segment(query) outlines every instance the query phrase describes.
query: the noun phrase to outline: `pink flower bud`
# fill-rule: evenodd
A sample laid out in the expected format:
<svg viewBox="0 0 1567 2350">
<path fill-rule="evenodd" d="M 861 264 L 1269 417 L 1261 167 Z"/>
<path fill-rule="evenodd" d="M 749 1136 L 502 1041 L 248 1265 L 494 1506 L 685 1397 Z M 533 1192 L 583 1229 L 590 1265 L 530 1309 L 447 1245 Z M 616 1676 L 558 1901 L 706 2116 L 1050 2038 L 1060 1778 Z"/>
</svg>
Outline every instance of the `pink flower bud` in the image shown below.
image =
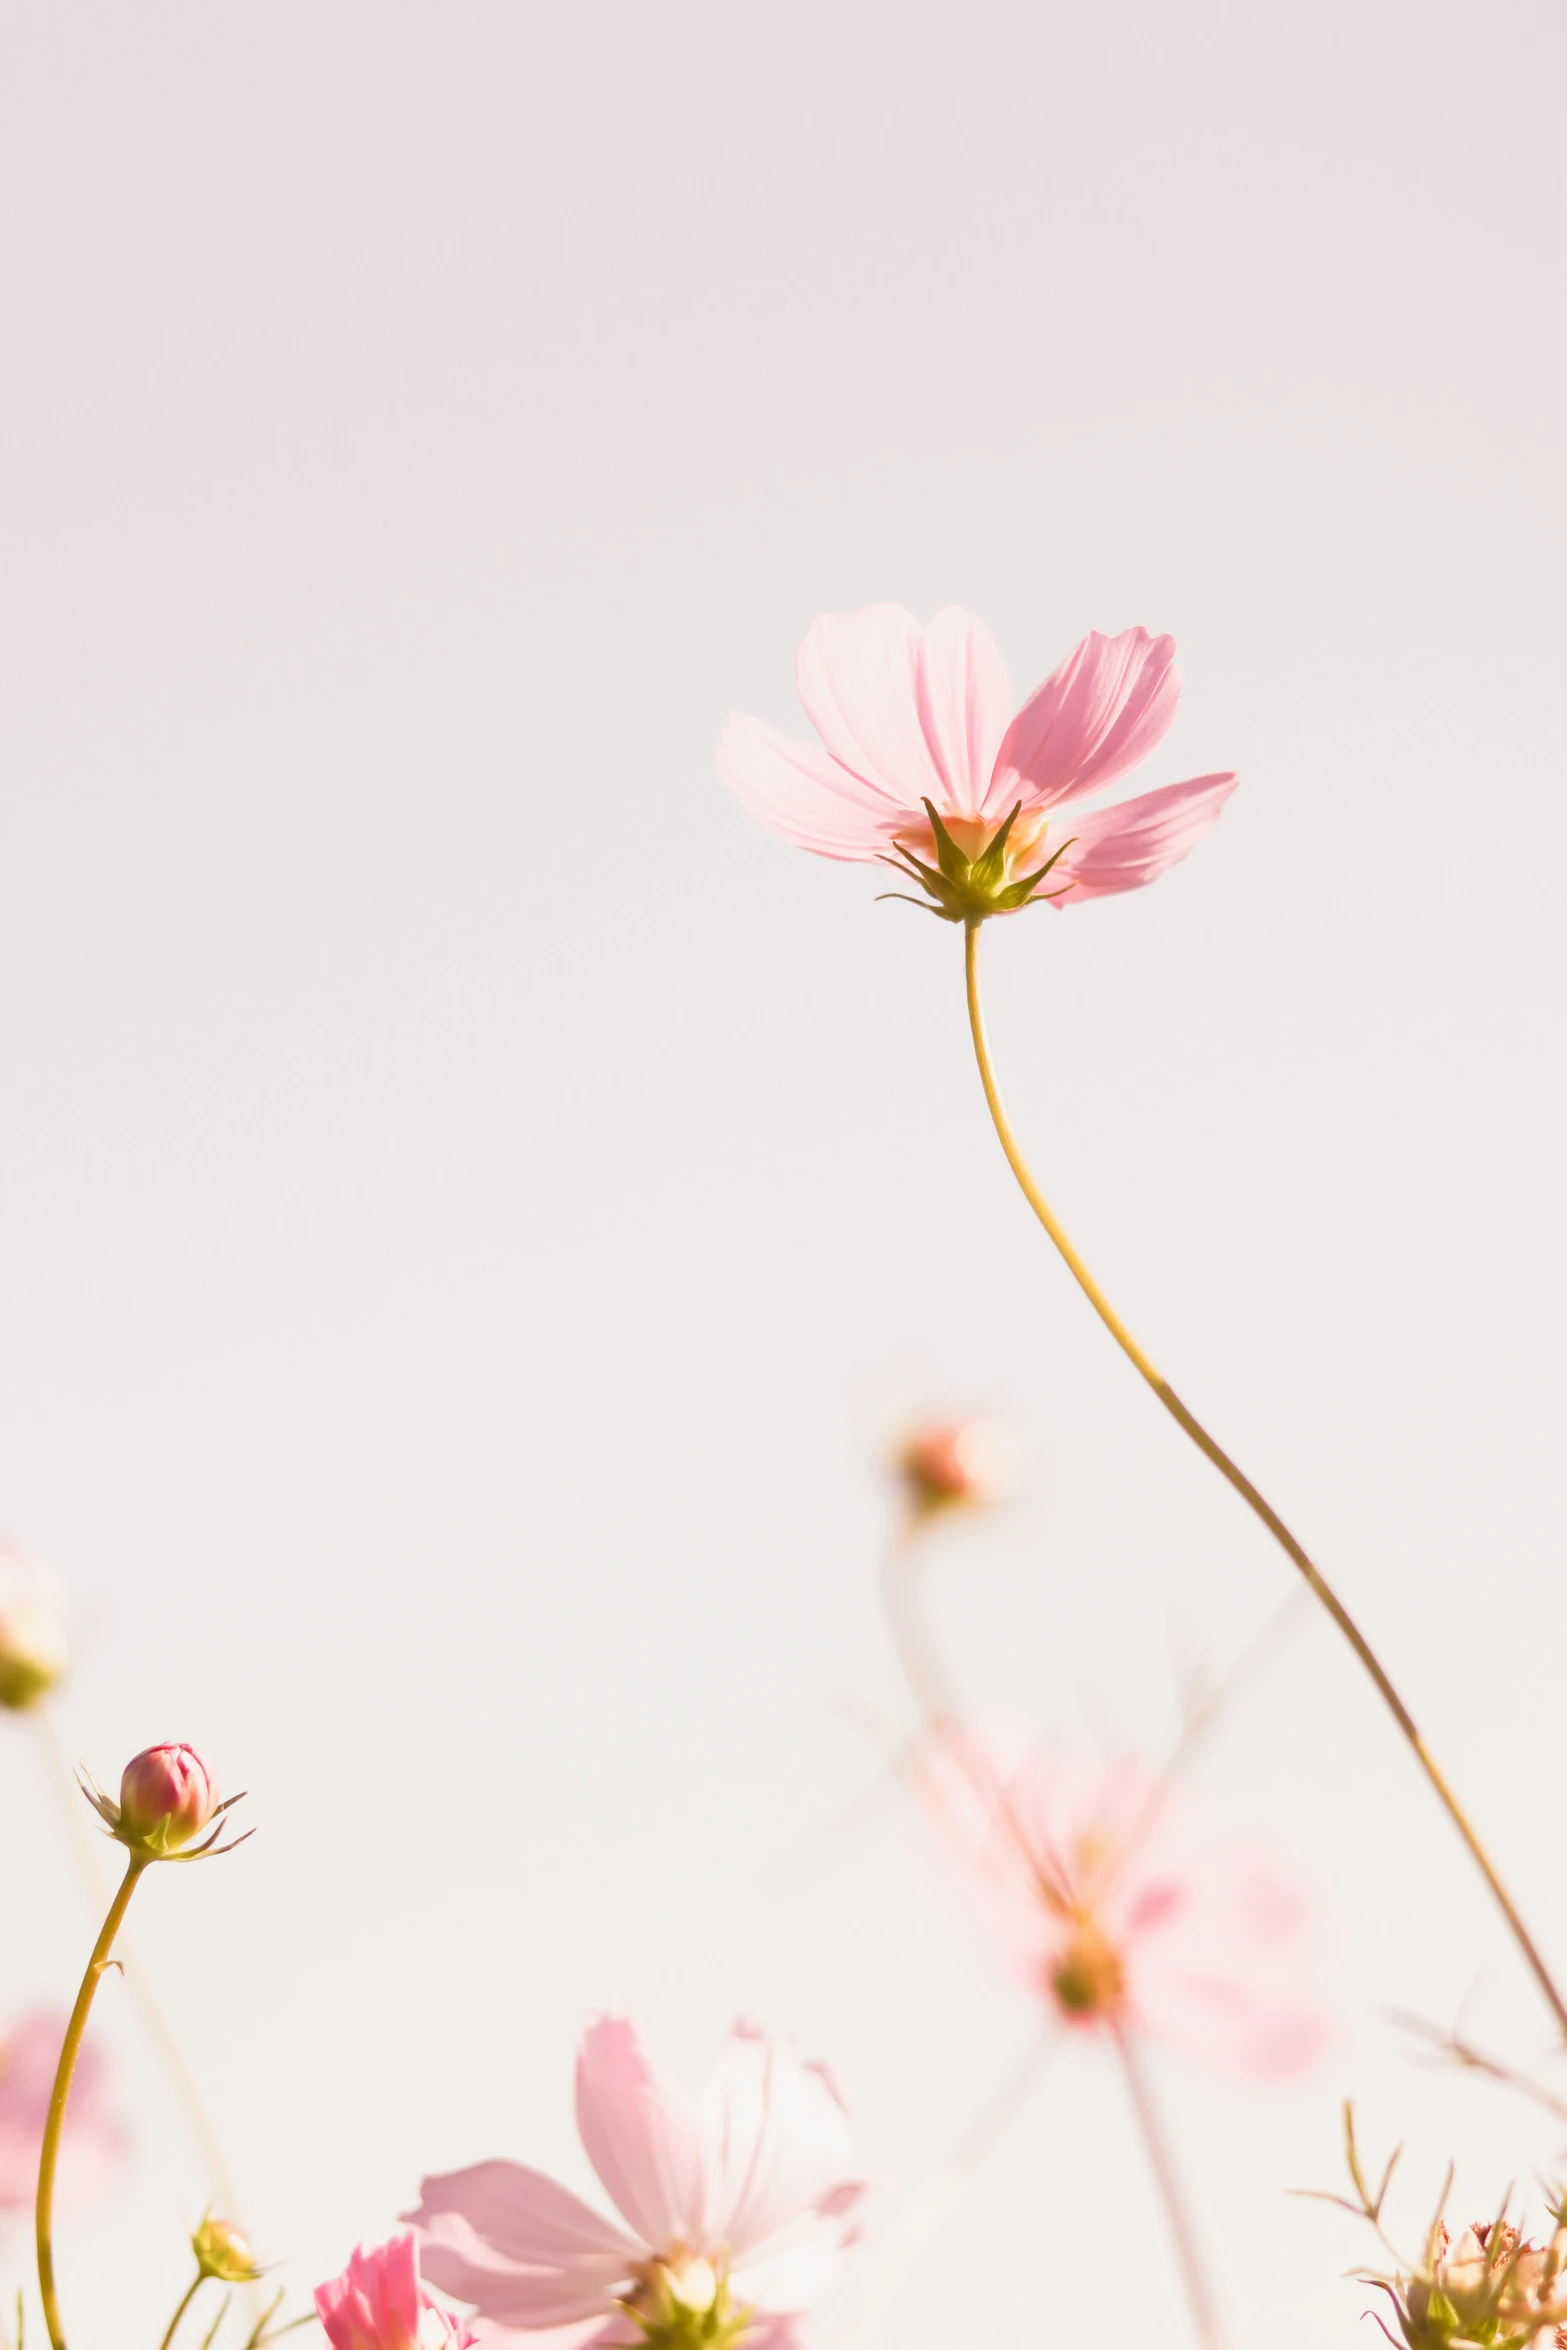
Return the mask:
<svg viewBox="0 0 1567 2350">
<path fill-rule="evenodd" d="M 201 1755 L 187 1744 L 164 1744 L 142 1751 L 126 1766 L 121 1783 L 117 1835 L 126 1843 L 157 1855 L 174 1852 L 190 1842 L 213 1817 L 219 1801 L 216 1777 Z"/>
<path fill-rule="evenodd" d="M 986 1507 L 998 1498 L 1006 1481 L 1006 1443 L 1000 1431 L 987 1420 L 973 1419 L 955 1422 L 928 1423 L 910 1430 L 898 1452 L 897 1465 L 913 1515 L 922 1518 L 946 1509 Z"/>
</svg>

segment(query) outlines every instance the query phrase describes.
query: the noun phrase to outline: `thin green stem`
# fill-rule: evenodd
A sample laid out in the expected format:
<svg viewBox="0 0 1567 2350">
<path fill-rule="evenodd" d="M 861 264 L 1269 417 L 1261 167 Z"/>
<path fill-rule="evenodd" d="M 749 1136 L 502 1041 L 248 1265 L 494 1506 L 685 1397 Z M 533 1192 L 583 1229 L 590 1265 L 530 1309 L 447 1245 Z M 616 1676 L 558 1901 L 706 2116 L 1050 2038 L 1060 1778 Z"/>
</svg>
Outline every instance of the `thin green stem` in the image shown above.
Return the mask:
<svg viewBox="0 0 1567 2350">
<path fill-rule="evenodd" d="M 199 2270 L 177 2306 L 161 2343 L 160 2350 L 170 2350 L 179 2326 L 205 2279 L 205 2272 Z"/>
<path fill-rule="evenodd" d="M 39 2162 L 36 2211 L 37 2256 L 41 2299 L 52 2350 L 66 2350 L 56 2294 L 52 2234 L 54 2190 L 62 2130 L 75 2066 L 98 1983 L 110 1960 L 111 1950 L 141 1875 L 149 1863 L 146 1855 L 133 1852 L 96 1942 L 68 2024 L 50 2100 Z"/>
<path fill-rule="evenodd" d="M 1019 1147 L 996 1083 L 987 1040 L 978 979 L 978 924 L 970 924 L 965 933 L 965 973 L 970 1027 L 982 1086 L 1000 1144 L 1023 1195 L 1101 1321 L 1167 1411 L 1273 1536 L 1354 1650 L 1415 1755 L 1430 1784 L 1478 1866 L 1561 2029 L 1567 2037 L 1567 2005 L 1486 1850 L 1423 1739 L 1409 1711 L 1363 1633 L 1309 1555 L 1263 1495 L 1210 1434 L 1152 1362 L 1111 1305 L 1040 1190 Z"/>
<path fill-rule="evenodd" d="M 1185 2200 L 1176 2163 L 1140 2057 L 1128 2034 L 1118 2027 L 1114 2036 L 1136 2122 L 1165 2214 L 1201 2350 L 1224 2350 L 1225 2335 L 1199 2249 L 1194 2224 Z"/>
</svg>

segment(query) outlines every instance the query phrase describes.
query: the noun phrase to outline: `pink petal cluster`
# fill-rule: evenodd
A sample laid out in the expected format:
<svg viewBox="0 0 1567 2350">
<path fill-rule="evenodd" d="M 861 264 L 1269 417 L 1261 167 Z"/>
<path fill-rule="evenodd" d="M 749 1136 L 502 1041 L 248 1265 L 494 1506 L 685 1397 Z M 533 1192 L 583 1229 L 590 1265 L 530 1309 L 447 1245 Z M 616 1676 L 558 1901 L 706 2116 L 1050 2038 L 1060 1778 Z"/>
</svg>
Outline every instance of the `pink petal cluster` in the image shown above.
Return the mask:
<svg viewBox="0 0 1567 2350">
<path fill-rule="evenodd" d="M 923 801 L 930 800 L 964 853 L 971 856 L 1021 802 L 1010 848 L 1034 866 L 1071 839 L 1045 886 L 1058 907 L 1146 885 L 1182 857 L 1215 822 L 1237 779 L 1232 772 L 1207 774 L 1081 815 L 1075 803 L 1121 778 L 1155 748 L 1173 721 L 1180 693 L 1172 638 L 1136 628 L 1110 638 L 1092 631 L 1014 715 L 1004 661 L 987 629 L 963 610 L 948 606 L 924 627 L 903 607 L 879 603 L 852 617 L 818 617 L 800 647 L 796 671 L 799 697 L 823 747 L 798 741 L 749 716 L 731 715 L 719 752 L 720 773 L 754 815 L 791 843 L 839 861 L 876 861 L 900 843 L 929 859 L 935 844 Z"/>
<path fill-rule="evenodd" d="M 622 2016 L 589 2018 L 579 2044 L 576 2093 L 578 2129 L 592 2165 L 625 2224 L 619 2226 L 544 2174 L 510 2161 L 492 2161 L 424 2181 L 413 2222 L 422 2235 L 426 2273 L 445 2290 L 474 2305 L 482 2343 L 550 2334 L 567 2350 L 591 2343 L 636 2342 L 641 2332 L 625 2306 L 660 2284 L 696 2308 L 708 2305 L 716 2284 L 725 2287 L 734 2309 L 751 2313 L 743 2331 L 747 2350 L 789 2350 L 802 2313 L 819 2295 L 854 2236 L 864 2182 L 850 2177 L 847 2112 L 826 2070 L 747 2022 L 735 2024 L 717 2072 L 699 2105 L 649 2062 L 633 2024 Z"/>
<path fill-rule="evenodd" d="M 212 1818 L 219 1803 L 218 1784 L 211 1767 L 197 1750 L 185 1743 L 165 1743 L 139 1752 L 123 1770 L 120 1792 L 120 1816 L 127 1838 L 173 1852 L 189 1843 Z"/>
<path fill-rule="evenodd" d="M 1134 1754 L 1105 1758 L 1087 1749 L 1037 1745 L 1009 1767 L 992 1740 L 956 1731 L 932 1743 L 919 1786 L 957 1858 L 966 1896 L 1003 1962 L 1071 2027 L 1142 2032 L 1231 2077 L 1259 2081 L 1286 2077 L 1311 2065 L 1331 2036 L 1321 1989 L 1323 1939 L 1315 1902 L 1267 1845 L 1221 1833 L 1205 1820 L 1191 1796 Z"/>
<path fill-rule="evenodd" d="M 64 2013 L 33 2010 L 0 2035 L 0 2213 L 30 2211 L 35 2197 L 38 2165 L 48 2107 L 66 2027 Z M 115 2184 L 124 2164 L 126 2137 L 110 2099 L 108 2069 L 100 2050 L 89 2038 L 79 2054 L 62 2136 L 58 2197 L 61 2207 L 82 2209 L 90 2206 Z"/>
<path fill-rule="evenodd" d="M 465 2325 L 433 2300 L 422 2284 L 417 2239 L 406 2232 L 379 2246 L 360 2245 L 340 2277 L 316 2288 L 316 2312 L 334 2350 L 466 2350 L 473 2338 Z"/>
</svg>

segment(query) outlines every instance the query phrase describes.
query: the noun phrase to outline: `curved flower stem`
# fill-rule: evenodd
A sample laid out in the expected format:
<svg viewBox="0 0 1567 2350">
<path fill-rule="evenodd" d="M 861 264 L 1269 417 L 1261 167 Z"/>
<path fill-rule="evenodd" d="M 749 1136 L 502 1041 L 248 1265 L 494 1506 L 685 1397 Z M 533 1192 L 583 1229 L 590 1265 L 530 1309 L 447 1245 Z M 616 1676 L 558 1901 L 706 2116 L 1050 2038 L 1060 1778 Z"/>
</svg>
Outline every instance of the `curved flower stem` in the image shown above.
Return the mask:
<svg viewBox="0 0 1567 2350">
<path fill-rule="evenodd" d="M 1210 1434 L 1152 1362 L 1111 1305 L 1040 1190 L 1020 1150 L 999 1092 L 989 1053 L 978 980 L 978 926 L 970 924 L 965 931 L 965 968 L 969 1020 L 982 1086 L 999 1141 L 1023 1195 L 1103 1324 L 1171 1416 L 1270 1532 L 1353 1648 L 1415 1755 L 1428 1780 L 1481 1871 L 1561 2029 L 1567 2037 L 1567 2004 L 1488 1854 L 1376 1654 L 1334 1590 L 1272 1506 Z"/>
<path fill-rule="evenodd" d="M 915 1586 L 924 1554 L 920 1528 L 906 1525 L 897 1532 L 884 1552 L 882 1578 L 883 1607 L 905 1681 L 927 1726 L 936 1730 L 957 1711 L 929 1640 Z"/>
<path fill-rule="evenodd" d="M 218 2136 L 194 2077 L 141 1964 L 130 1948 L 122 1945 L 123 1968 L 130 1991 L 184 2111 L 189 2130 L 204 2160 L 213 2197 L 225 2218 L 242 2226 L 243 2212 Z M 105 1890 L 99 1858 L 105 1840 L 94 1836 L 47 1698 L 32 1708 L 31 1715 L 61 1799 L 67 1831 L 93 1906 L 101 1905 Z M 252 2294 L 254 2306 L 259 2307 L 259 2296 Z"/>
<path fill-rule="evenodd" d="M 1224 2350 L 1225 2335 L 1198 2247 L 1194 2225 L 1183 2194 L 1177 2169 L 1139 2054 L 1126 2030 L 1116 2027 L 1114 2038 L 1136 2121 L 1168 2223 L 1201 2350 Z"/>
<path fill-rule="evenodd" d="M 170 2350 L 179 2326 L 205 2279 L 204 2273 L 199 2269 L 175 2310 L 160 2346 L 160 2350 Z"/>
<path fill-rule="evenodd" d="M 36 2211 L 37 2256 L 41 2299 L 52 2350 L 65 2350 L 55 2285 L 52 2233 L 53 2198 L 62 2129 L 74 2070 L 99 1979 L 110 1962 L 111 1949 L 138 1882 L 149 1861 L 144 1854 L 133 1852 L 95 1945 L 68 2024 L 49 2105 L 39 2164 Z"/>
</svg>

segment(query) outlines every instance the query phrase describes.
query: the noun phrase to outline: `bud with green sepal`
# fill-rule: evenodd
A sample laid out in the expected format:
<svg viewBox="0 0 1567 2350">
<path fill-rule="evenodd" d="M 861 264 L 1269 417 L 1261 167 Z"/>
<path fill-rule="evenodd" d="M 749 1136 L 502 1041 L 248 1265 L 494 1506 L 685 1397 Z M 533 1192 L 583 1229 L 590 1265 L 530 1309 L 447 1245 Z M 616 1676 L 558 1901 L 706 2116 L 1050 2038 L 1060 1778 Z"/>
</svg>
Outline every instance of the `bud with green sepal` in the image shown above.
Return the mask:
<svg viewBox="0 0 1567 2350">
<path fill-rule="evenodd" d="M 34 1707 L 63 1676 L 69 1661 L 59 1589 L 48 1570 L 0 1538 L 0 1709 L 20 1711 Z"/>
<path fill-rule="evenodd" d="M 918 906 L 944 920 L 973 927 L 983 920 L 1064 894 L 1070 881 L 1059 891 L 1041 891 L 1040 887 L 1072 842 L 1066 839 L 1030 871 L 1019 871 L 1042 845 L 1047 819 L 1034 814 L 1019 824 L 1022 802 L 1017 802 L 999 827 L 986 838 L 984 826 L 971 820 L 942 818 L 930 800 L 924 800 L 936 863 L 931 865 L 900 838 L 881 860 L 917 882 L 927 895 L 919 900 L 900 892 L 885 895 Z"/>
<path fill-rule="evenodd" d="M 223 1817 L 243 1796 L 219 1802 L 216 1778 L 202 1756 L 187 1744 L 165 1744 L 141 1751 L 124 1769 L 118 1803 L 84 1769 L 80 1774 L 81 1787 L 115 1839 L 143 1861 L 190 1861 L 234 1850 L 247 1836 L 221 1842 Z M 192 1841 L 208 1827 L 212 1831 L 197 1845 Z"/>
<path fill-rule="evenodd" d="M 193 2233 L 191 2243 L 201 2277 L 232 2284 L 258 2282 L 264 2273 L 256 2262 L 248 2239 L 235 2223 L 213 2216 L 209 2211 Z"/>
</svg>

